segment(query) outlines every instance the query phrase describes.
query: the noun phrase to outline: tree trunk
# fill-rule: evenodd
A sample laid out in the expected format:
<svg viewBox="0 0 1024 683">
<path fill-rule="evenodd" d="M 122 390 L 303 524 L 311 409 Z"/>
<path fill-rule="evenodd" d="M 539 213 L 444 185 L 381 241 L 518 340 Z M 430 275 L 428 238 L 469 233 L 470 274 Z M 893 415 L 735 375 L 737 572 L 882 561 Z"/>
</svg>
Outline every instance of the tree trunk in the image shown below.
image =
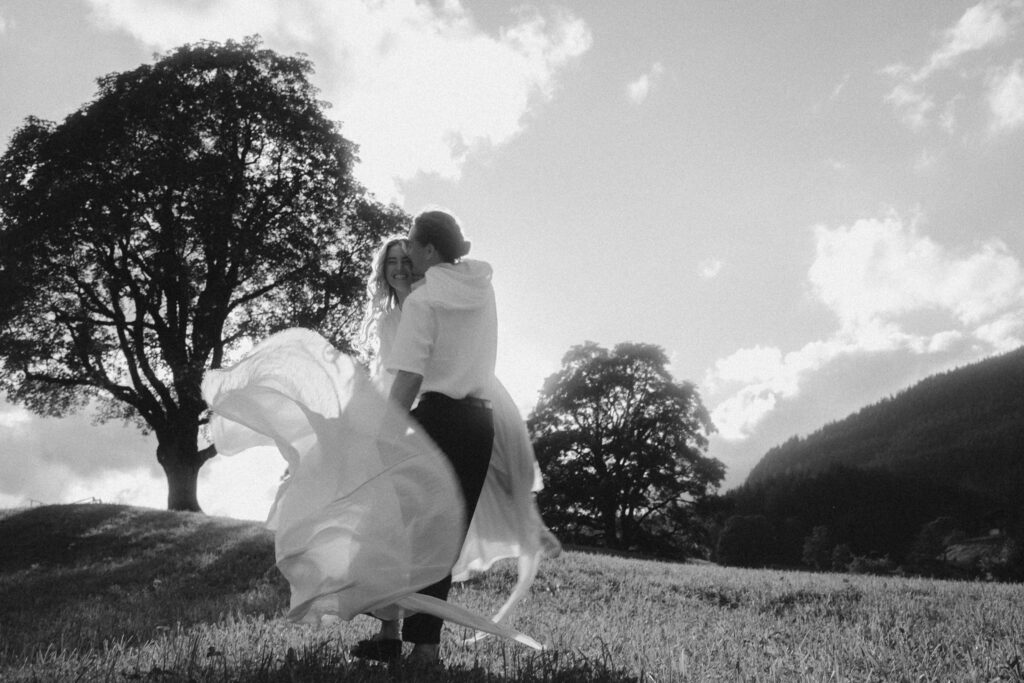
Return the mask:
<svg viewBox="0 0 1024 683">
<path fill-rule="evenodd" d="M 606 504 L 604 510 L 602 510 L 602 517 L 606 546 L 613 549 L 619 549 L 621 546 L 621 541 L 618 526 L 615 506 Z"/>
<path fill-rule="evenodd" d="M 168 510 L 202 512 L 197 497 L 197 482 L 200 465 L 196 465 L 179 461 L 173 457 L 170 461 L 161 462 L 167 478 L 168 486 L 168 500 L 167 504 Z"/>
<path fill-rule="evenodd" d="M 213 447 L 208 447 L 200 451 L 198 447 L 198 419 L 186 424 L 178 425 L 176 429 L 171 429 L 158 431 L 157 459 L 164 470 L 168 484 L 168 510 L 202 512 L 197 497 L 197 483 L 199 470 L 206 461 L 215 454 Z"/>
</svg>

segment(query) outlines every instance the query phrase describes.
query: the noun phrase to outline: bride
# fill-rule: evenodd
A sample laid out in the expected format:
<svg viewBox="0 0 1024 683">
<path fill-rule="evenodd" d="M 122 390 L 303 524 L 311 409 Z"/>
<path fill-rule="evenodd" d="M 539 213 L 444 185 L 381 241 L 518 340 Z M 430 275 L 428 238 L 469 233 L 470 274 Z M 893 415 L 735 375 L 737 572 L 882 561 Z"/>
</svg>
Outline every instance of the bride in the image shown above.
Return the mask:
<svg viewBox="0 0 1024 683">
<path fill-rule="evenodd" d="M 246 358 L 231 368 L 209 371 L 203 381 L 203 396 L 211 408 L 211 431 L 219 452 L 227 456 L 258 445 L 274 444 L 288 463 L 289 476 L 281 485 L 266 522 L 274 530 L 277 565 L 291 586 L 290 620 L 317 624 L 325 615 L 349 619 L 363 612 L 382 619 L 382 638 L 395 620 L 413 612 L 425 612 L 478 629 L 539 647 L 538 643 L 505 625 L 514 606 L 527 593 L 542 555 L 560 552 L 560 544 L 543 525 L 533 495 L 541 482 L 527 431 L 511 398 L 496 379 L 490 397 L 494 405 L 495 437 L 492 459 L 480 501 L 461 549 L 445 530 L 463 526 L 461 510 L 449 502 L 459 496 L 458 486 L 443 455 L 411 418 L 397 425 L 382 392 L 390 380 L 380 369 L 393 340 L 405 296 L 411 291 L 411 272 L 401 238 L 386 241 L 376 257 L 368 288 L 369 299 L 359 340 L 372 358 L 373 375 L 368 379 L 359 364 L 308 329 L 283 330 L 256 346 Z M 519 558 L 519 577 L 511 596 L 491 620 L 452 604 L 415 593 L 449 572 L 457 582 L 505 557 Z M 459 556 L 453 570 L 450 558 Z"/>
</svg>

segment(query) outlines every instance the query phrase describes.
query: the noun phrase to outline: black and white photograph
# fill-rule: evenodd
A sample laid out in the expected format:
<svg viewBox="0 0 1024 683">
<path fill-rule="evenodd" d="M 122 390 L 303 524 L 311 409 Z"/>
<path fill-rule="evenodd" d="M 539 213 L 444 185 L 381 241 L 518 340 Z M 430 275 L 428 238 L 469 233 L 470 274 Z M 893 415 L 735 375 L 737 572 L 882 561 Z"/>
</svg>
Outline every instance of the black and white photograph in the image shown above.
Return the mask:
<svg viewBox="0 0 1024 683">
<path fill-rule="evenodd" d="M 634 0 L 0 0 L 0 681 L 49 681 L 1024 681 L 1024 0 Z"/>
</svg>

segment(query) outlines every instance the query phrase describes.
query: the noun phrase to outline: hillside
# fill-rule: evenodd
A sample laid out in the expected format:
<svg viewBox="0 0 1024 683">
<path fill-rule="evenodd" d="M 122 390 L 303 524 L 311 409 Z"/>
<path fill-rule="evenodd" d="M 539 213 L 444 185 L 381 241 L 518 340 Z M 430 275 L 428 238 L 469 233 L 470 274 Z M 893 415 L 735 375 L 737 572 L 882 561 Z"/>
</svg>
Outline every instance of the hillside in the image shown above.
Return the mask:
<svg viewBox="0 0 1024 683">
<path fill-rule="evenodd" d="M 804 567 L 808 561 L 805 544 L 816 527 L 824 531 L 818 542 L 824 553 L 843 545 L 840 555 L 885 557 L 909 571 L 938 575 L 951 575 L 941 558 L 946 549 L 965 538 L 980 537 L 996 529 L 1006 541 L 998 573 L 1008 579 L 1024 574 L 1024 558 L 1019 557 L 1024 534 L 1024 512 L 1018 498 L 1024 486 L 1024 353 L 1022 349 L 928 378 L 894 396 L 867 407 L 804 438 L 795 437 L 766 453 L 742 486 L 723 496 L 717 522 L 722 529 L 728 517 L 765 518 L 772 535 L 768 548 L 753 563 Z M 952 575 L 985 577 L 993 572 L 982 565 Z"/>
<path fill-rule="evenodd" d="M 747 485 L 762 485 L 773 479 L 821 473 L 838 467 L 879 470 L 934 486 L 954 488 L 1009 504 L 1024 490 L 1024 347 L 1012 352 L 928 378 L 894 396 L 867 407 L 804 438 L 795 437 L 768 452 L 748 476 Z"/>
<path fill-rule="evenodd" d="M 261 524 L 195 514 L 99 504 L 0 510 L 0 680 L 11 683 L 153 681 L 164 683 L 220 683 L 224 681 L 392 683 L 403 681 L 462 683 L 636 683 L 640 681 L 917 680 L 1019 680 L 1024 594 L 1017 586 L 734 569 L 711 565 L 656 562 L 570 551 L 542 564 L 531 594 L 517 610 L 513 623 L 548 645 L 543 653 L 492 639 L 466 644 L 464 629 L 448 626 L 443 635 L 444 670 L 433 672 L 352 662 L 344 653 L 375 627 L 370 618 L 317 626 L 289 625 L 279 617 L 287 606 L 287 588 L 272 565 L 273 540 Z M 499 606 L 515 581 L 515 563 L 507 563 L 453 589 L 453 601 L 487 613 Z"/>
</svg>

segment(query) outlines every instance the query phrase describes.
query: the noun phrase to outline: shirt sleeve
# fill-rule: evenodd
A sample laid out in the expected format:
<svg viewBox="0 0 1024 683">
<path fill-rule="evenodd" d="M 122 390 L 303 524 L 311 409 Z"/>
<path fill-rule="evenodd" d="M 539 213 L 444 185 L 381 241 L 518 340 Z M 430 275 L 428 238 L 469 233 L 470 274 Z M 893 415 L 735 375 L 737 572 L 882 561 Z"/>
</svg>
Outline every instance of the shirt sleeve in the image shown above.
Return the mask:
<svg viewBox="0 0 1024 683">
<path fill-rule="evenodd" d="M 402 370 L 424 376 L 430 356 L 435 336 L 436 321 L 432 312 L 425 302 L 411 295 L 405 301 L 390 357 L 385 360 L 385 368 L 392 373 Z"/>
</svg>

